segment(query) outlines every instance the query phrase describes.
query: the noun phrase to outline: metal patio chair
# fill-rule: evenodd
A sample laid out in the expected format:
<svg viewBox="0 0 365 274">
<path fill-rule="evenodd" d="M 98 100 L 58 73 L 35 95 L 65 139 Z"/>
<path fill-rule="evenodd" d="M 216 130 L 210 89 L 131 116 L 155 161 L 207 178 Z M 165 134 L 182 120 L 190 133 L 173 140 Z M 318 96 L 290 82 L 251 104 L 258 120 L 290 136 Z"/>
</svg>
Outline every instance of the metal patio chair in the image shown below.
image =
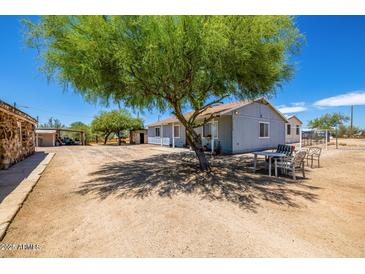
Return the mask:
<svg viewBox="0 0 365 274">
<path fill-rule="evenodd" d="M 311 168 L 313 168 L 313 161 L 317 159 L 318 167 L 320 167 L 320 159 L 322 148 L 318 147 L 310 147 L 306 156 L 307 162 L 307 166 L 309 166 L 309 159 L 311 162 Z"/>
<path fill-rule="evenodd" d="M 286 157 L 277 162 L 277 168 L 281 169 L 286 175 L 289 172 L 291 172 L 294 180 L 296 180 L 296 174 L 295 176 L 296 171 L 302 171 L 303 178 L 305 178 L 305 168 L 304 170 L 305 163 L 304 161 L 306 157 L 307 153 L 305 150 L 302 150 L 298 152 L 292 157 Z"/>
</svg>

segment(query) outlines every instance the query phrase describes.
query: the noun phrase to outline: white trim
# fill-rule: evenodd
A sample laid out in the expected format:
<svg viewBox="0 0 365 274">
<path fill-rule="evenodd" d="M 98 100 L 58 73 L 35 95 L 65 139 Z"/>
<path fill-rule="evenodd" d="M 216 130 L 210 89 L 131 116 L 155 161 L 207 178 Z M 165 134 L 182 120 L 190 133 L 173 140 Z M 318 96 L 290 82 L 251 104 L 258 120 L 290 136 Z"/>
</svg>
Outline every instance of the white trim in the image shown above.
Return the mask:
<svg viewBox="0 0 365 274">
<path fill-rule="evenodd" d="M 218 126 L 218 121 L 214 120 L 212 121 L 210 121 L 205 124 L 206 125 L 210 124 L 211 126 L 211 137 L 204 136 L 204 126 L 205 125 L 201 126 L 202 130 L 201 134 L 202 138 L 207 139 L 213 139 L 213 138 L 217 140 L 219 139 Z M 216 126 L 216 130 L 217 134 L 216 135 L 218 136 L 214 137 L 213 135 L 212 128 L 212 124 L 215 124 Z"/>
<path fill-rule="evenodd" d="M 219 139 L 218 125 L 218 121 L 214 120 L 213 122 L 212 120 L 212 125 L 213 123 L 216 128 L 216 137 L 212 136 L 214 139 Z"/>
<path fill-rule="evenodd" d="M 299 142 L 299 148 L 302 149 L 302 128 L 300 125 L 300 129 Z"/>
<path fill-rule="evenodd" d="M 259 121 L 259 137 L 257 138 L 262 139 L 269 139 L 270 137 L 270 122 L 263 121 Z M 261 123 L 269 125 L 268 126 L 268 136 L 261 137 L 260 134 L 260 125 Z"/>
<path fill-rule="evenodd" d="M 300 130 L 301 126 L 300 125 L 296 125 L 295 130 L 295 135 L 298 136 L 300 135 Z"/>
<path fill-rule="evenodd" d="M 174 132 L 175 134 L 174 130 L 174 126 L 175 126 L 173 122 L 172 124 L 172 147 L 175 148 L 175 139 Z"/>
<path fill-rule="evenodd" d="M 160 132 L 161 136 L 160 134 L 161 142 L 161 146 L 163 146 L 163 124 L 160 126 L 161 130 L 160 128 Z"/>
</svg>

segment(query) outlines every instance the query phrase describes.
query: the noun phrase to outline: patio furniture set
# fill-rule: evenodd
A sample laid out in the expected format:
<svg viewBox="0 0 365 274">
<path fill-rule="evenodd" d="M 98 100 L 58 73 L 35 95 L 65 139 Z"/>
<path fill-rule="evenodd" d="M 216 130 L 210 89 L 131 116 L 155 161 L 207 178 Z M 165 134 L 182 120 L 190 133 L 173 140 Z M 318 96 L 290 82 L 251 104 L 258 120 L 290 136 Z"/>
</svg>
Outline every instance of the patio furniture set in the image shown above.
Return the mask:
<svg viewBox="0 0 365 274">
<path fill-rule="evenodd" d="M 318 147 L 311 147 L 308 149 L 302 149 L 298 151 L 295 151 L 295 146 L 283 145 L 279 145 L 275 151 L 265 151 L 253 152 L 254 156 L 253 169 L 255 173 L 257 169 L 257 161 L 258 156 L 265 156 L 265 167 L 268 168 L 268 173 L 270 177 L 272 173 L 272 163 L 274 163 L 274 167 L 275 175 L 277 178 L 279 169 L 284 175 L 290 173 L 295 181 L 296 179 L 296 172 L 301 170 L 303 178 L 305 178 L 305 160 L 307 161 L 307 165 L 309 165 L 309 160 L 311 163 L 311 168 L 313 168 L 313 162 L 317 160 L 319 168 L 320 164 L 320 157 L 322 149 Z"/>
</svg>

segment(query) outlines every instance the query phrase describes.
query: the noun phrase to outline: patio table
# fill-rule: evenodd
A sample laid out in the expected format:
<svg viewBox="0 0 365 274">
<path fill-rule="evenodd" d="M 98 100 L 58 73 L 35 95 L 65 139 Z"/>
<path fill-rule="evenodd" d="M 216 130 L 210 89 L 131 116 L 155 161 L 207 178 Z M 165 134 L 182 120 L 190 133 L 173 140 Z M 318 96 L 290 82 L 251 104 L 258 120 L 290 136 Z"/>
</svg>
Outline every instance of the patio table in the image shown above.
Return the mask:
<svg viewBox="0 0 365 274">
<path fill-rule="evenodd" d="M 265 160 L 267 157 L 269 160 L 269 176 L 271 176 L 271 160 L 274 156 L 275 171 L 275 175 L 277 178 L 277 158 L 286 157 L 287 157 L 287 155 L 283 153 L 269 152 L 265 152 L 262 151 L 258 152 L 253 152 L 254 156 L 254 172 L 256 172 L 257 158 L 258 154 L 259 155 L 265 156 Z"/>
</svg>

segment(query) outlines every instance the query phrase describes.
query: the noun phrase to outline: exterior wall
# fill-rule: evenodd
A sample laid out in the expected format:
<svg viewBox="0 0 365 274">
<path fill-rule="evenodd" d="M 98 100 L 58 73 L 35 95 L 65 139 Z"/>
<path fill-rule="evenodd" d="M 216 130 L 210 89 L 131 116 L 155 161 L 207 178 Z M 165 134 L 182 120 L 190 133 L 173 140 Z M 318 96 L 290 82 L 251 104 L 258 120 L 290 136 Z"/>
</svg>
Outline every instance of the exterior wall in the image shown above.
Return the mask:
<svg viewBox="0 0 365 274">
<path fill-rule="evenodd" d="M 35 149 L 35 122 L 32 122 L 27 119 L 22 119 L 20 115 L 12 114 L 11 112 L 11 108 L 5 105 L 6 109 L 3 109 L 2 105 L 0 105 L 0 169 L 5 169 L 9 167 L 13 164 L 17 162 L 34 153 Z"/>
<path fill-rule="evenodd" d="M 141 144 L 140 135 L 140 133 L 143 133 L 144 135 L 144 144 L 147 144 L 148 141 L 147 130 L 133 130 L 131 131 L 130 132 L 130 143 L 133 144 Z"/>
<path fill-rule="evenodd" d="M 285 122 L 272 108 L 267 105 L 258 103 L 253 103 L 239 109 L 232 114 L 232 152 L 235 153 L 251 152 L 257 150 L 262 150 L 276 147 L 279 144 L 285 144 Z M 259 122 L 269 122 L 269 138 L 259 138 Z"/>
<path fill-rule="evenodd" d="M 299 143 L 300 141 L 300 137 L 299 133 L 297 136 L 296 131 L 296 127 L 297 125 L 301 126 L 302 125 L 295 120 L 297 119 L 289 119 L 289 123 L 286 123 L 285 128 L 285 135 L 286 143 L 288 144 L 295 143 Z M 290 135 L 287 134 L 287 124 L 290 124 L 291 126 Z"/>
<path fill-rule="evenodd" d="M 148 137 L 156 137 L 155 130 L 156 126 L 152 127 L 148 127 L 147 132 Z"/>
<path fill-rule="evenodd" d="M 220 144 L 221 151 L 226 154 L 231 154 L 232 152 L 232 116 L 230 115 L 225 115 L 218 118 L 218 140 Z"/>
<path fill-rule="evenodd" d="M 38 146 L 41 147 L 50 147 L 55 146 L 56 133 L 38 133 Z"/>
</svg>

